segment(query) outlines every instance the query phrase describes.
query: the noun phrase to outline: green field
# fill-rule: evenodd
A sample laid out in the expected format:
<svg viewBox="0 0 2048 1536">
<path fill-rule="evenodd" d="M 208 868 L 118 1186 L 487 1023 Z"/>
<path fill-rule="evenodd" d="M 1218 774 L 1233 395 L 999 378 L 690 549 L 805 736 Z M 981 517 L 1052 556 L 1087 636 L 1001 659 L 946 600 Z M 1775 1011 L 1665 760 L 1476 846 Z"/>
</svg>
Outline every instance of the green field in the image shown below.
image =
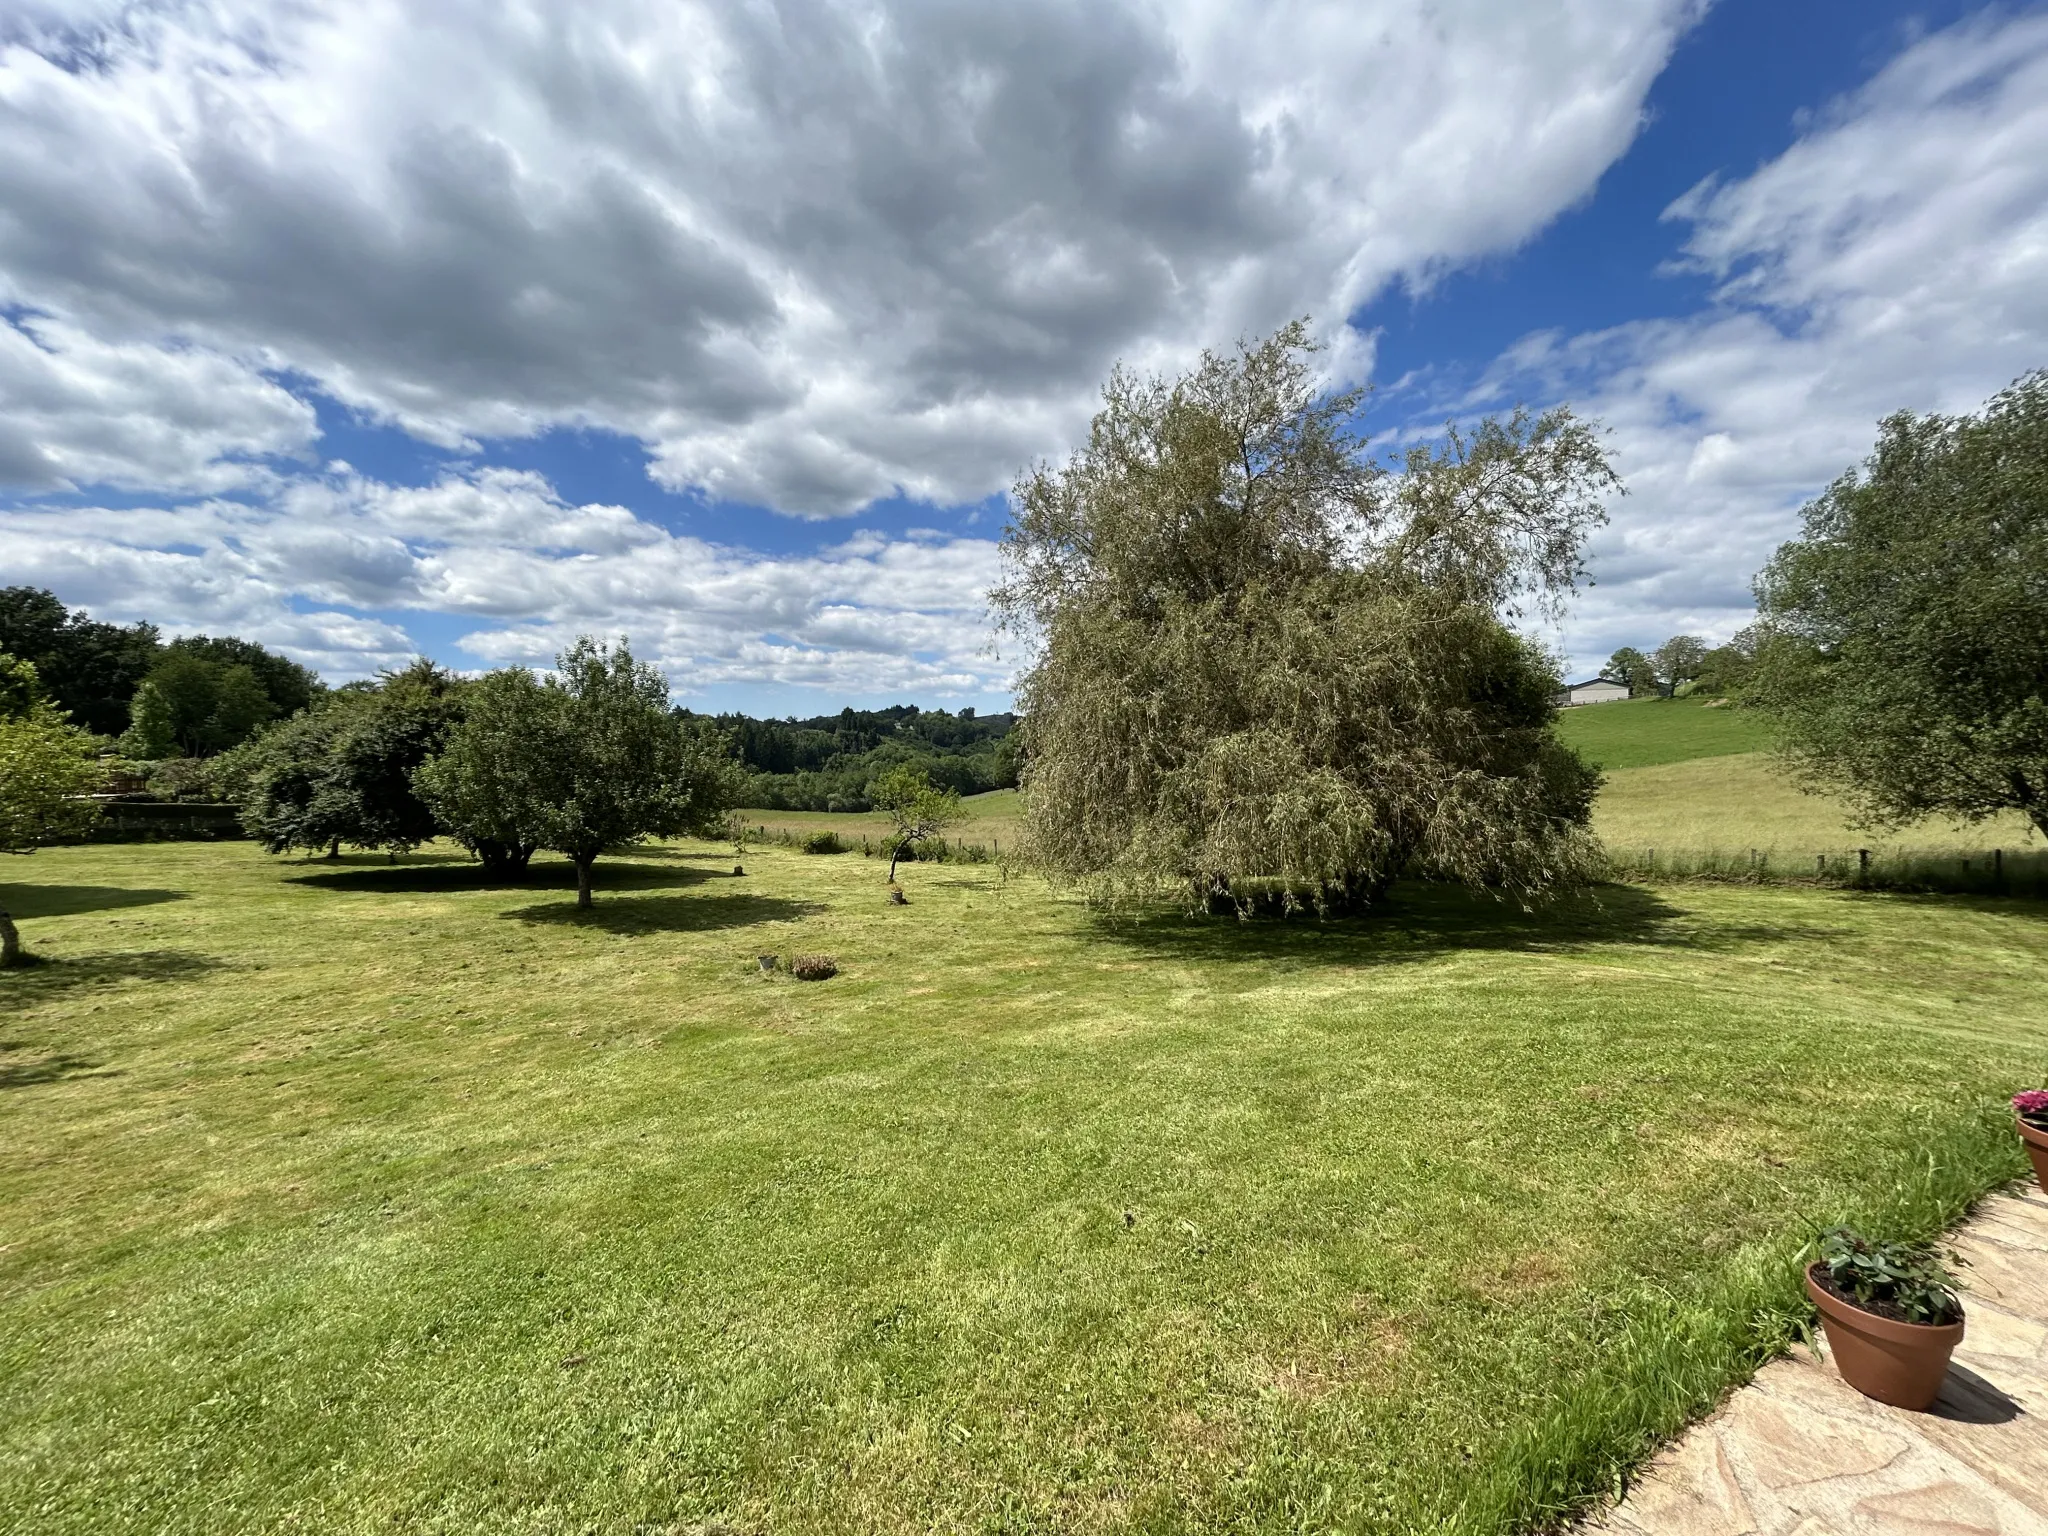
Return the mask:
<svg viewBox="0 0 2048 1536">
<path fill-rule="evenodd" d="M 1875 851 L 1929 855 L 1985 852 L 1992 849 L 2039 851 L 2043 841 L 2024 817 L 2015 812 L 1972 825 L 1935 821 L 1884 832 L 1855 828 L 1846 807 L 1829 797 L 1806 794 L 1778 771 L 1767 754 L 1747 752 L 1610 772 L 1595 805 L 1595 829 L 1615 851 L 1650 849 L 1706 853 L 1758 850 L 1792 862 L 1867 847 Z"/>
<path fill-rule="evenodd" d="M 2048 1075 L 2048 908 L 1749 886 L 1616 886 L 1543 913 L 1417 886 L 1365 923 L 1100 922 L 1028 877 L 991 866 L 915 866 L 894 908 L 873 861 L 758 850 L 739 879 L 715 846 L 654 847 L 600 863 L 598 905 L 579 914 L 562 864 L 500 889 L 452 855 L 281 863 L 244 844 L 63 848 L 10 863 L 4 897 L 46 964 L 0 977 L 0 1529 L 42 1532 L 952 1532 L 1513 1530 L 1546 1520 L 1707 1406 L 1799 1316 L 1792 1254 L 1810 1222 L 1854 1215 L 1889 1231 L 1926 1231 L 2021 1165 L 1996 1101 Z M 814 985 L 759 974 L 757 952 L 833 951 L 844 974 Z"/>
<path fill-rule="evenodd" d="M 2040 852 L 2043 840 L 2017 813 L 1970 825 L 1933 821 L 1889 832 L 1858 829 L 1847 807 L 1831 797 L 1804 793 L 1777 769 L 1768 752 L 1768 729 L 1755 714 L 1711 701 L 1649 699 L 1568 709 L 1560 714 L 1559 733 L 1607 772 L 1595 810 L 1595 830 L 1618 855 L 1653 850 L 1678 855 L 1744 854 L 1753 849 L 1788 866 L 1810 867 L 1815 856 L 1841 857 L 1863 847 L 1890 856 L 1933 856 Z M 834 829 L 854 847 L 886 848 L 887 822 L 879 815 L 753 811 L 742 813 L 749 823 L 789 834 Z M 1021 823 L 1017 791 L 1002 790 L 962 800 L 963 819 L 947 835 L 955 842 L 1014 847 Z"/>
<path fill-rule="evenodd" d="M 1682 698 L 1670 700 L 1642 699 L 1574 707 L 1560 712 L 1557 733 L 1596 765 L 1609 770 L 1631 769 L 1725 755 L 1759 752 L 1770 745 L 1770 729 L 1761 716 L 1720 700 Z"/>
<path fill-rule="evenodd" d="M 841 813 L 755 809 L 738 812 L 750 827 L 768 827 L 772 832 L 800 834 L 821 830 L 833 830 L 856 848 L 865 837 L 871 849 L 885 849 L 890 830 L 887 818 L 879 813 Z M 982 844 L 998 852 L 1003 843 L 1014 843 L 1022 813 L 1017 790 L 1003 789 L 961 798 L 959 822 L 947 829 L 946 835 L 951 841 Z"/>
</svg>

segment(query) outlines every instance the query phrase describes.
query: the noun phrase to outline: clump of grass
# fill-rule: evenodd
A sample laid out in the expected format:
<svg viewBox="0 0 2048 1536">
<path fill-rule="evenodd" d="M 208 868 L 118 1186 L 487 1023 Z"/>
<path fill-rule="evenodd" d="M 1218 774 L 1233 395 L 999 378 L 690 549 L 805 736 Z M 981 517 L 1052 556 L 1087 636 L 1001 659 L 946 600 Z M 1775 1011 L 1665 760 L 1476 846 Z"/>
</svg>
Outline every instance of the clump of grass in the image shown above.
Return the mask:
<svg viewBox="0 0 2048 1536">
<path fill-rule="evenodd" d="M 797 979 L 803 981 L 827 980 L 839 972 L 835 956 L 823 953 L 810 953 L 793 956 L 789 963 L 790 973 Z"/>
</svg>

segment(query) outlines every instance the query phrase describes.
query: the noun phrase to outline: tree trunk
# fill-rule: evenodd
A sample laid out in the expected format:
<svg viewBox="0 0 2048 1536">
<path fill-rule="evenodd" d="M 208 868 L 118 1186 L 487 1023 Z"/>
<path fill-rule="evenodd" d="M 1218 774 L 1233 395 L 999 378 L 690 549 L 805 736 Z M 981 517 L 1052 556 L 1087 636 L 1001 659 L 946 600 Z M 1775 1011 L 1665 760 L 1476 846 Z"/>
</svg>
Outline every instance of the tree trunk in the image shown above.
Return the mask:
<svg viewBox="0 0 2048 1536">
<path fill-rule="evenodd" d="M 479 840 L 475 850 L 487 874 L 497 878 L 510 878 L 524 873 L 534 850 L 530 846 L 502 843 L 490 840 Z"/>
<path fill-rule="evenodd" d="M 2048 796 L 2038 793 L 2025 774 L 2015 770 L 2009 772 L 2008 776 L 2015 803 L 2044 836 L 2048 836 Z"/>
<path fill-rule="evenodd" d="M 4 909 L 0 909 L 0 970 L 20 964 L 22 954 L 17 930 L 10 916 Z"/>
<path fill-rule="evenodd" d="M 329 849 L 326 857 L 330 860 L 338 859 L 339 855 L 339 845 L 340 841 L 337 837 L 330 842 Z"/>
<path fill-rule="evenodd" d="M 586 908 L 592 905 L 591 867 L 595 856 L 577 856 L 574 861 L 577 877 L 577 906 Z"/>
<path fill-rule="evenodd" d="M 898 844 L 892 855 L 888 876 L 888 882 L 894 884 L 896 877 L 897 863 L 909 846 L 909 842 L 906 840 Z"/>
</svg>

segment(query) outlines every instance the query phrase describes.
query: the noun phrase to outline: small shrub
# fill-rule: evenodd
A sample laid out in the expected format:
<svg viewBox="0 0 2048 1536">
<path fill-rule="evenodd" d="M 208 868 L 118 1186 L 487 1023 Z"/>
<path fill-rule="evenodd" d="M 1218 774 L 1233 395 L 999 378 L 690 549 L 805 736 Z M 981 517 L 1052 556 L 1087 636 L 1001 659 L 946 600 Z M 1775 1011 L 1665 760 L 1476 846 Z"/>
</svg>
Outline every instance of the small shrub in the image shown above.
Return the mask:
<svg viewBox="0 0 2048 1536">
<path fill-rule="evenodd" d="M 838 969 L 835 957 L 821 953 L 794 955 L 789 962 L 789 971 L 799 981 L 817 981 L 827 979 L 837 974 Z"/>
<path fill-rule="evenodd" d="M 836 832 L 829 830 L 811 832 L 804 840 L 802 846 L 804 852 L 808 854 L 837 854 L 846 851 L 846 845 Z"/>
<path fill-rule="evenodd" d="M 168 801 L 209 800 L 214 798 L 209 761 L 200 759 L 177 757 L 147 763 L 145 770 L 149 791 L 159 799 Z"/>
<path fill-rule="evenodd" d="M 1947 1324 L 1962 1316 L 1961 1304 L 1955 1293 L 1955 1279 L 1929 1247 L 1915 1244 L 1871 1241 L 1848 1227 L 1836 1227 L 1823 1232 L 1818 1241 L 1820 1264 L 1830 1290 L 1864 1310 L 1882 1316 L 1916 1324 Z"/>
</svg>

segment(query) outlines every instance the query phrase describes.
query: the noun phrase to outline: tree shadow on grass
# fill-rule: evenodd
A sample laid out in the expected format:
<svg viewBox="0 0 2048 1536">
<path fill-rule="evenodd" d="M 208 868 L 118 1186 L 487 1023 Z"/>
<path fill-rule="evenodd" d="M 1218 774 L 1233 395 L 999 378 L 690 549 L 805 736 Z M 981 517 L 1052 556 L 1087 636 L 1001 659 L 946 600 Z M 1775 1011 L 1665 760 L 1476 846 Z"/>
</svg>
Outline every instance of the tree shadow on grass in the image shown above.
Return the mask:
<svg viewBox="0 0 2048 1536">
<path fill-rule="evenodd" d="M 1623 884 L 1602 885 L 1525 908 L 1516 901 L 1453 885 L 1403 881 L 1372 914 L 1322 921 L 1310 913 L 1248 920 L 1161 914 L 1134 921 L 1098 920 L 1101 938 L 1165 958 L 1193 961 L 1265 961 L 1356 966 L 1412 962 L 1459 951 L 1567 952 L 1617 944 L 1723 951 L 1760 943 L 1827 939 L 1836 931 L 1812 924 L 1721 922 L 1686 912 L 1649 889 Z"/>
<path fill-rule="evenodd" d="M 576 888 L 574 865 L 562 860 L 536 864 L 520 875 L 495 875 L 473 861 L 438 860 L 432 863 L 401 863 L 334 869 L 288 877 L 291 883 L 329 890 L 371 893 L 431 894 L 493 889 L 545 891 Z M 599 889 L 659 889 L 693 885 L 714 878 L 708 871 L 683 864 L 599 859 L 594 871 Z"/>
<path fill-rule="evenodd" d="M 526 922 L 598 929 L 616 934 L 637 935 L 661 932 L 706 931 L 801 919 L 826 911 L 822 904 L 748 894 L 683 896 L 607 897 L 601 887 L 591 907 L 581 908 L 570 902 L 538 905 L 506 911 L 501 916 Z"/>
<path fill-rule="evenodd" d="M 194 979 L 222 968 L 221 961 L 184 951 L 158 951 L 119 952 L 53 957 L 30 952 L 22 966 L 0 971 L 0 1007 L 30 1004 L 83 988 L 115 985 L 129 981 L 161 982 Z"/>
<path fill-rule="evenodd" d="M 1979 914 L 2048 921 L 2048 897 L 2017 893 L 2007 895 L 1871 890 L 1853 890 L 1852 894 L 1902 905 L 1933 908 L 1945 912 L 1966 911 Z"/>
<path fill-rule="evenodd" d="M 0 906 L 18 920 L 78 915 L 96 911 L 155 904 L 186 899 L 185 892 L 160 889 L 0 882 Z"/>
<path fill-rule="evenodd" d="M 79 1078 L 105 1078 L 123 1075 L 117 1070 L 103 1070 L 103 1062 L 67 1053 L 60 1053 L 33 1059 L 15 1059 L 19 1054 L 38 1049 L 28 1042 L 0 1040 L 0 1092 L 49 1084 Z"/>
</svg>

